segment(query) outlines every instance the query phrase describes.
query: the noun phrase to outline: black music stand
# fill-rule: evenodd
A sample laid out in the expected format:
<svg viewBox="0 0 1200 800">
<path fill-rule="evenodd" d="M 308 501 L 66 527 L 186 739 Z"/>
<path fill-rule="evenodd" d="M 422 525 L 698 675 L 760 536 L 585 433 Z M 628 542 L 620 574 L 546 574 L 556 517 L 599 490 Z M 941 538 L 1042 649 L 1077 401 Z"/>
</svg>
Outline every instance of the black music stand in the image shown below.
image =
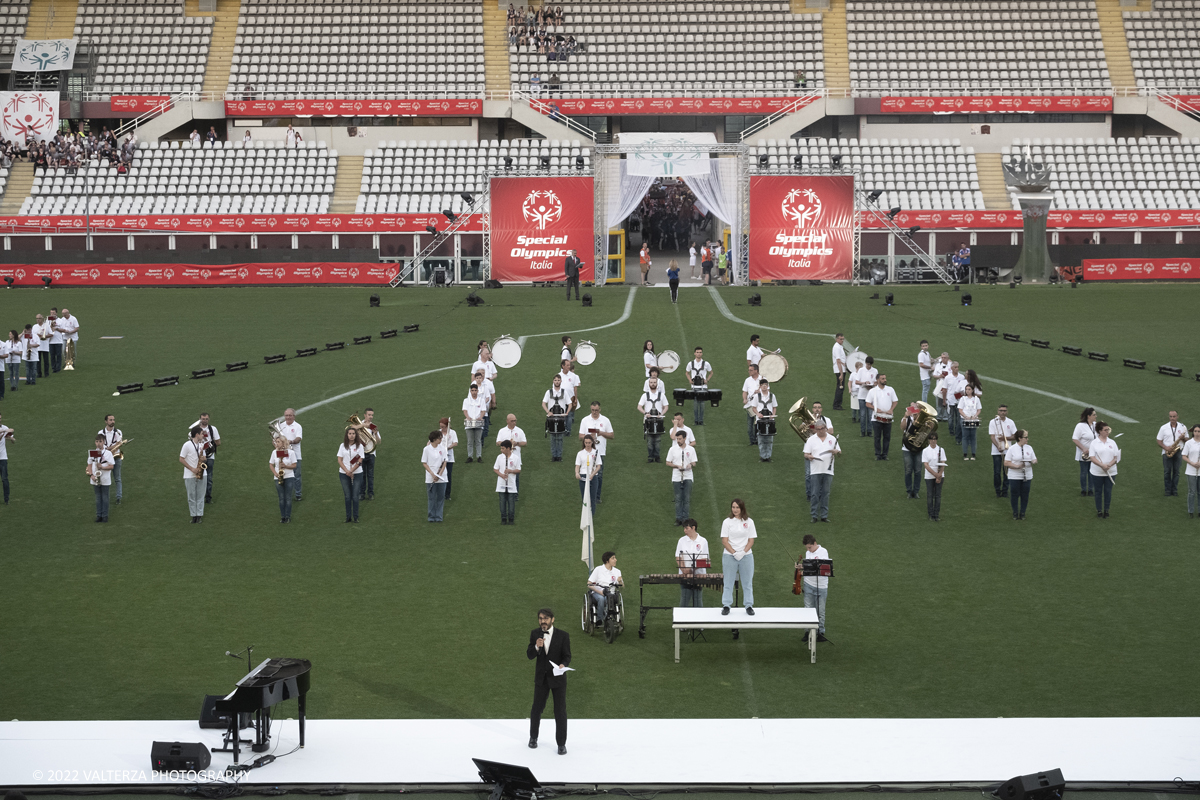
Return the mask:
<svg viewBox="0 0 1200 800">
<path fill-rule="evenodd" d="M 803 577 L 824 578 L 830 578 L 834 577 L 833 563 L 832 559 L 802 559 L 798 565 Z M 818 596 L 816 608 L 819 617 L 820 613 Z"/>
</svg>

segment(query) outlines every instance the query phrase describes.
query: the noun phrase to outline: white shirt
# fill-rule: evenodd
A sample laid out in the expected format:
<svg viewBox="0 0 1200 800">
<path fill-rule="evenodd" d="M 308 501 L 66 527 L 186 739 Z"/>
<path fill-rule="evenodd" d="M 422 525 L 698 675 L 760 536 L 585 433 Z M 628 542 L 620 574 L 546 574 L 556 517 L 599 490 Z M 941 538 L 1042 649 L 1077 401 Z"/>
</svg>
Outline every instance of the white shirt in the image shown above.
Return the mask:
<svg viewBox="0 0 1200 800">
<path fill-rule="evenodd" d="M 6 433 L 11 429 L 4 425 L 0 424 L 0 460 L 7 460 L 7 454 L 6 450 L 7 442 L 7 438 Z"/>
<path fill-rule="evenodd" d="M 60 317 L 58 320 L 58 325 L 62 330 L 65 337 L 73 341 L 77 341 L 79 324 L 78 319 L 74 314 L 69 317 Z"/>
<path fill-rule="evenodd" d="M 198 467 L 201 461 L 200 455 L 201 451 L 201 446 L 189 440 L 183 444 L 180 453 L 180 457 L 185 459 L 186 466 L 183 472 L 183 478 L 196 480 L 197 476 L 191 470 Z"/>
<path fill-rule="evenodd" d="M 920 381 L 929 380 L 931 376 L 932 366 L 932 362 L 930 354 L 926 350 L 921 350 L 918 355 L 918 364 Z"/>
<path fill-rule="evenodd" d="M 88 462 L 92 467 L 93 476 L 98 474 L 99 485 L 110 486 L 112 481 L 111 470 L 104 470 L 100 469 L 101 464 L 115 465 L 115 460 L 111 453 L 104 449 L 99 457 L 93 459 L 89 454 Z"/>
<path fill-rule="evenodd" d="M 749 363 L 756 366 L 759 364 L 763 354 L 763 350 L 757 345 L 752 345 L 747 349 L 746 358 Z"/>
<path fill-rule="evenodd" d="M 676 435 L 678 431 L 684 431 L 686 434 L 685 442 L 689 445 L 695 446 L 696 442 L 693 431 L 690 427 L 684 425 L 677 428 L 673 427 L 667 430 L 667 434 L 673 442 L 677 442 Z"/>
<path fill-rule="evenodd" d="M 594 418 L 589 414 L 582 419 L 580 423 L 580 434 L 584 434 L 594 430 L 604 433 L 613 433 L 613 428 L 608 418 L 601 414 L 598 418 Z M 594 447 L 599 455 L 602 457 L 606 455 L 607 438 L 601 435 L 595 435 Z"/>
<path fill-rule="evenodd" d="M 824 422 L 826 426 L 828 435 L 834 435 L 834 427 L 832 421 L 827 417 L 814 415 L 814 425 L 820 422 Z"/>
<path fill-rule="evenodd" d="M 710 554 L 707 540 L 698 534 L 694 540 L 685 535 L 678 540 L 675 552 L 676 558 L 684 557 L 686 564 L 690 565 L 701 560 L 707 560 Z M 693 574 L 707 574 L 707 567 L 697 567 L 693 569 Z M 682 573 L 682 568 L 678 568 L 677 572 Z"/>
<path fill-rule="evenodd" d="M 1189 439 L 1184 445 L 1182 451 L 1182 455 L 1186 458 L 1196 461 L 1200 460 L 1200 443 L 1193 439 Z M 1185 474 L 1192 476 L 1200 475 L 1200 469 L 1185 463 Z M 0 444 L 0 457 L 3 457 L 3 448 Z"/>
<path fill-rule="evenodd" d="M 19 332 L 20 341 L 24 361 L 37 361 L 38 357 L 39 341 L 37 337 L 37 326 L 34 326 L 29 333 L 31 338 L 25 338 L 25 331 Z"/>
<path fill-rule="evenodd" d="M 804 560 L 830 560 L 829 552 L 822 546 L 818 545 L 815 551 L 809 552 L 805 548 Z M 815 588 L 828 588 L 829 577 L 811 577 L 807 576 L 802 579 L 805 585 Z"/>
<path fill-rule="evenodd" d="M 875 385 L 877 381 L 878 373 L 877 369 L 865 366 L 853 373 L 853 380 L 856 384 L 855 388 L 855 396 L 859 399 L 866 400 L 870 391 Z"/>
<path fill-rule="evenodd" d="M 653 391 L 648 387 L 644 390 L 638 405 L 644 414 L 652 414 L 659 416 L 664 414 L 667 407 L 667 400 L 664 388 L 661 380 L 657 386 Z"/>
<path fill-rule="evenodd" d="M 464 399 L 462 406 L 462 410 L 467 412 L 470 419 L 475 420 L 482 419 L 487 412 L 488 404 L 481 391 L 475 398 L 469 395 Z"/>
<path fill-rule="evenodd" d="M 1004 460 L 1014 463 L 1028 462 L 1026 468 L 1022 469 L 1008 468 L 1007 473 L 1009 480 L 1031 480 L 1033 476 L 1032 469 L 1032 463 L 1036 458 L 1033 448 L 1028 445 L 1013 444 L 1004 456 Z"/>
<path fill-rule="evenodd" d="M 514 448 L 511 454 L 507 456 L 502 452 L 498 454 L 494 463 L 494 470 L 508 471 L 508 469 L 521 470 L 521 464 L 520 451 Z M 507 478 L 497 475 L 496 492 L 503 493 L 517 493 L 517 474 L 509 474 Z"/>
<path fill-rule="evenodd" d="M 843 345 L 835 341 L 832 350 L 833 372 L 838 373 L 847 369 L 846 364 L 847 356 Z M 839 369 L 838 362 L 841 361 L 843 366 Z"/>
<path fill-rule="evenodd" d="M 574 398 L 578 394 L 578 390 L 581 384 L 581 378 L 573 371 L 565 373 L 560 372 L 562 387 L 570 390 L 570 397 Z"/>
<path fill-rule="evenodd" d="M 552 414 L 556 405 L 561 408 L 561 413 L 565 414 L 571 403 L 572 392 L 570 388 L 566 386 L 561 386 L 557 389 L 552 388 L 546 391 L 542 401 Z"/>
<path fill-rule="evenodd" d="M 933 378 L 937 381 L 935 388 L 939 395 L 946 375 L 949 374 L 950 368 L 949 362 L 942 362 L 940 359 L 935 362 L 931 373 Z"/>
<path fill-rule="evenodd" d="M 1073 440 L 1077 440 L 1086 450 L 1096 437 L 1094 427 L 1094 423 L 1081 422 L 1076 424 L 1072 437 Z M 1074 456 L 1074 461 L 1080 461 L 1085 459 L 1084 453 L 1080 450 L 1078 446 L 1073 446 Z"/>
<path fill-rule="evenodd" d="M 519 426 L 515 426 L 511 429 L 506 425 L 499 430 L 496 440 L 497 446 L 506 439 L 510 440 L 515 449 L 525 445 L 527 441 L 525 433 Z"/>
<path fill-rule="evenodd" d="M 711 365 L 705 360 L 698 361 L 694 360 L 688 364 L 685 370 L 692 388 L 706 388 L 708 375 L 712 370 Z"/>
<path fill-rule="evenodd" d="M 927 447 L 922 450 L 922 461 L 923 465 L 928 465 L 936 473 L 939 469 L 944 471 L 947 460 L 944 448 L 938 446 L 936 447 Z M 933 479 L 935 475 L 931 475 L 928 469 L 924 469 L 923 474 L 924 479 Z"/>
<path fill-rule="evenodd" d="M 769 391 L 765 398 L 760 391 L 756 391 L 750 398 L 750 403 L 756 412 L 766 416 L 773 416 L 778 405 L 775 395 Z"/>
<path fill-rule="evenodd" d="M 440 471 L 447 460 L 445 452 L 440 445 L 436 447 L 428 443 L 424 447 L 421 459 L 421 463 L 428 466 L 429 470 L 424 472 L 426 485 L 437 482 L 444 482 L 446 479 L 445 473 Z M 429 469 L 438 476 L 437 480 L 430 474 Z"/>
<path fill-rule="evenodd" d="M 1107 471 L 1099 466 L 1093 461 L 1090 468 L 1090 474 L 1096 476 L 1114 476 L 1118 474 L 1117 464 L 1120 460 L 1121 454 L 1116 442 L 1110 437 L 1106 442 L 1097 438 L 1091 444 L 1089 450 L 1090 456 L 1104 462 L 1115 461 Z"/>
<path fill-rule="evenodd" d="M 696 264 L 697 252 L 696 248 L 693 246 L 689 248 L 689 265 L 693 268 Z"/>
<path fill-rule="evenodd" d="M 966 376 L 960 372 L 957 376 L 952 373 L 948 373 L 944 378 L 942 383 L 943 387 L 946 391 L 946 402 L 948 406 L 957 406 L 959 401 L 955 394 L 961 394 L 966 384 Z"/>
<path fill-rule="evenodd" d="M 602 564 L 595 567 L 588 579 L 588 584 L 594 584 L 605 587 L 617 584 L 622 576 L 621 569 L 614 567 L 611 570 L 606 566 Z"/>
<path fill-rule="evenodd" d="M 495 392 L 494 382 L 486 378 L 479 384 L 479 396 L 490 408 Z"/>
<path fill-rule="evenodd" d="M 362 473 L 364 454 L 364 447 L 356 442 L 348 448 L 344 443 L 339 446 L 337 453 L 337 458 L 352 470 L 352 475 Z M 341 472 L 343 464 L 339 463 L 339 471 Z M 357 457 L 357 462 L 351 463 Z"/>
<path fill-rule="evenodd" d="M 446 463 L 455 464 L 454 452 L 452 447 L 457 445 L 459 441 L 456 433 L 452 427 L 448 427 L 443 433 L 443 437 L 440 444 L 440 448 L 443 452 Z"/>
<path fill-rule="evenodd" d="M 882 421 L 890 421 L 894 413 L 893 405 L 898 402 L 897 394 L 891 386 L 876 386 L 869 391 L 866 398 L 866 402 L 873 407 L 872 418 L 878 418 Z"/>
<path fill-rule="evenodd" d="M 982 407 L 980 399 L 973 395 L 969 397 L 965 396 L 958 402 L 959 413 L 961 417 L 968 418 L 975 418 L 977 419 Z"/>
<path fill-rule="evenodd" d="M 285 465 L 283 468 L 283 476 L 285 479 L 294 477 L 294 470 L 285 466 L 290 463 L 294 465 L 295 461 L 290 451 L 282 451 L 287 453 L 286 457 L 281 460 L 278 456 L 278 451 L 272 448 L 269 464 L 273 471 L 278 471 L 278 467 L 281 463 Z"/>
<path fill-rule="evenodd" d="M 562 360 L 570 360 L 574 357 L 567 345 L 563 345 L 560 354 L 560 364 Z"/>
<path fill-rule="evenodd" d="M 748 409 L 752 407 L 752 398 L 758 391 L 758 382 L 761 378 L 748 376 L 744 381 L 741 391 L 746 395 L 746 401 L 743 407 Z"/>
<path fill-rule="evenodd" d="M 13 359 L 13 347 L 9 341 L 5 340 L 0 343 L 0 364 L 15 363 L 19 362 L 19 358 Z"/>
<path fill-rule="evenodd" d="M 471 374 L 473 377 L 478 370 L 483 370 L 485 379 L 491 381 L 497 376 L 498 371 L 493 361 L 489 360 L 484 363 L 480 358 L 473 363 L 471 370 Z"/>
<path fill-rule="evenodd" d="M 287 438 L 289 442 L 289 447 L 298 463 L 302 457 L 301 452 L 302 448 L 300 443 L 291 444 L 291 440 L 296 439 L 301 439 L 303 430 L 301 425 L 296 422 L 289 424 L 285 423 L 281 424 L 279 428 Z"/>
<path fill-rule="evenodd" d="M 201 432 L 202 442 L 202 446 L 214 441 L 219 440 L 220 436 L 218 430 L 212 425 L 207 426 L 198 425 Z M 211 458 L 215 461 L 215 449 L 206 457 Z"/>
<path fill-rule="evenodd" d="M 666 460 L 668 465 L 672 465 L 672 482 L 693 481 L 693 466 L 697 461 L 697 455 L 695 449 L 689 445 L 681 448 L 677 440 L 668 451 Z"/>
<path fill-rule="evenodd" d="M 585 449 L 581 449 L 577 454 L 575 461 L 576 466 L 579 468 L 580 479 L 587 480 L 590 476 L 593 469 L 602 464 L 603 459 L 594 448 L 590 453 Z"/>
<path fill-rule="evenodd" d="M 1006 418 L 1002 421 L 997 417 L 990 421 L 988 431 L 989 439 L 993 436 L 1000 439 L 1008 439 L 1010 442 L 1015 440 L 1016 426 L 1012 419 Z M 1004 454 L 992 441 L 991 448 L 991 455 L 1002 455 Z"/>
<path fill-rule="evenodd" d="M 839 448 L 835 438 L 827 434 L 823 441 L 818 434 L 814 434 L 807 439 L 802 452 L 816 456 L 813 460 L 809 461 L 810 467 L 810 474 L 834 474 L 834 456 Z"/>
<path fill-rule="evenodd" d="M 727 539 L 735 554 L 744 553 L 749 540 L 757 537 L 755 526 L 752 519 L 727 518 L 722 522 L 721 535 L 722 539 Z"/>
<path fill-rule="evenodd" d="M 103 428 L 97 433 L 105 438 L 106 447 L 110 447 L 120 441 L 124 438 L 121 429 L 113 427 L 115 428 L 111 431 L 107 430 L 107 428 Z"/>
<path fill-rule="evenodd" d="M 654 353 L 647 351 L 643 351 L 643 359 L 645 371 L 645 377 L 648 378 L 650 373 L 650 368 L 657 365 L 657 359 Z"/>
<path fill-rule="evenodd" d="M 63 342 L 62 330 L 58 325 L 58 320 L 56 317 L 53 322 L 47 317 L 46 325 L 49 335 L 50 344 L 62 344 Z"/>
<path fill-rule="evenodd" d="M 1175 442 L 1184 439 L 1190 438 L 1190 435 L 1182 423 L 1176 423 L 1173 432 L 1169 422 L 1160 427 L 1157 437 L 1157 441 L 1168 447 L 1173 446 Z"/>
</svg>

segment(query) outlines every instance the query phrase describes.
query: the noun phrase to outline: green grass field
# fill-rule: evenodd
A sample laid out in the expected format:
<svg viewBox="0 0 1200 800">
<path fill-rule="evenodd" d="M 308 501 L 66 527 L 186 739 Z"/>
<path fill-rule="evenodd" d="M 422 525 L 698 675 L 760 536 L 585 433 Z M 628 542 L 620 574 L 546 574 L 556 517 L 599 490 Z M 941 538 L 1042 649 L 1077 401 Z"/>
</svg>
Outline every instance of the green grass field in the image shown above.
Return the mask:
<svg viewBox="0 0 1200 800">
<path fill-rule="evenodd" d="M 985 380 L 985 418 L 1003 400 L 1039 455 L 1028 520 L 1020 525 L 992 491 L 990 458 L 949 464 L 940 526 L 926 521 L 925 503 L 906 499 L 900 458 L 878 463 L 845 412 L 832 414 L 845 451 L 833 487 L 830 525 L 809 525 L 800 440 L 782 427 L 770 465 L 747 444 L 741 403 L 726 401 L 697 429 L 701 461 L 691 509 L 713 544 L 731 497 L 744 497 L 759 528 L 755 587 L 758 606 L 793 605 L 792 566 L 802 535 L 815 531 L 839 566 L 829 600 L 829 637 L 812 666 L 796 634 L 777 631 L 687 645 L 677 666 L 667 612 L 652 612 L 644 641 L 631 624 L 614 645 L 581 634 L 578 623 L 586 568 L 580 560 L 579 495 L 569 462 L 551 464 L 539 403 L 557 365 L 558 336 L 529 338 L 519 365 L 499 378 L 500 415 L 513 410 L 529 436 L 516 527 L 500 527 L 491 465 L 465 465 L 465 436 L 443 525 L 427 525 L 419 451 L 440 415 L 460 420 L 466 368 L 393 382 L 303 412 L 305 499 L 281 527 L 269 468 L 268 420 L 353 390 L 473 360 L 477 340 L 587 329 L 618 320 L 631 290 L 594 289 L 595 307 L 563 303 L 560 292 L 517 287 L 485 292 L 486 306 L 467 308 L 464 289 L 385 291 L 383 308 L 369 309 L 366 289 L 65 290 L 0 292 L 5 329 L 64 304 L 82 319 L 79 367 L 5 396 L 0 411 L 19 436 L 8 448 L 13 501 L 0 511 L 5 610 L 0 627 L 0 713 L 7 719 L 194 718 L 204 694 L 228 691 L 244 667 L 223 654 L 254 643 L 256 656 L 298 656 L 314 662 L 309 708 L 312 717 L 522 717 L 528 713 L 531 670 L 523 649 L 538 606 L 551 605 L 575 641 L 569 712 L 575 717 L 871 717 L 1193 715 L 1200 713 L 1195 671 L 1200 521 L 1188 519 L 1184 497 L 1164 498 L 1155 432 L 1173 407 L 1185 423 L 1199 422 L 1196 346 L 1180 316 L 1195 286 L 1087 286 L 1081 289 L 977 287 L 970 309 L 943 289 L 898 287 L 894 308 L 868 298 L 873 289 L 835 286 L 761 289 L 763 307 L 747 307 L 748 289 L 720 290 L 733 315 L 762 326 L 763 344 L 788 356 L 791 374 L 774 387 L 784 408 L 802 395 L 831 402 L 830 338 L 768 330 L 844 331 L 851 342 L 879 358 L 914 362 L 921 337 L 982 375 L 1081 401 L 1073 403 Z M 674 527 L 668 468 L 646 463 L 636 403 L 643 378 L 639 349 L 644 338 L 685 355 L 702 344 L 728 399 L 739 394 L 750 327 L 723 318 L 708 290 L 686 289 L 676 307 L 663 289 L 641 289 L 625 323 L 574 337 L 597 342 L 598 363 L 581 369 L 584 401 L 599 400 L 616 428 L 607 463 L 595 551 L 614 549 L 630 585 L 626 608 L 637 609 L 636 575 L 673 570 Z M 1069 437 L 1084 402 L 1139 421 L 1113 423 L 1124 451 L 1110 520 L 1097 520 L 1091 499 L 1080 497 Z M 373 405 L 385 438 L 376 468 L 377 499 L 364 505 L 361 525 L 346 526 L 334 455 L 348 415 Z M 206 410 L 222 433 L 214 502 L 201 525 L 190 525 L 177 457 L 187 426 Z M 84 465 L 92 437 L 110 411 L 126 434 L 125 501 L 98 526 Z M 242 360 L 250 370 L 114 398 L 115 385 Z M 261 357 L 370 333 L 372 344 L 267 367 Z M 1114 364 L 1029 347 L 1030 336 L 1111 353 Z M 904 403 L 920 395 L 915 367 L 883 364 Z M 1019 344 L 957 330 L 959 320 L 1023 335 Z M 418 322 L 421 331 L 381 342 L 378 331 Z M 1184 368 L 1185 380 L 1153 374 L 1160 362 Z M 660 605 L 677 601 L 676 588 L 651 587 Z M 1121 367 L 1122 356 L 1147 360 L 1146 373 Z"/>
</svg>

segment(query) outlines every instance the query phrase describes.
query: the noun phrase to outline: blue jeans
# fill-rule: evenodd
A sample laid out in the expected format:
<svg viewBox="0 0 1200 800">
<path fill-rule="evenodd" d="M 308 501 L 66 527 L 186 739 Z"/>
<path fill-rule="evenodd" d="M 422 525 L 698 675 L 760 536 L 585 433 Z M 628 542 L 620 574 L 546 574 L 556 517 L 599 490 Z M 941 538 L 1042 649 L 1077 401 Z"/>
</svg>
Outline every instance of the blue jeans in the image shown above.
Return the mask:
<svg viewBox="0 0 1200 800">
<path fill-rule="evenodd" d="M 927 508 L 929 519 L 940 519 L 940 510 L 942 489 L 944 485 L 944 478 L 942 483 L 938 483 L 934 478 L 926 478 L 927 498 Z"/>
<path fill-rule="evenodd" d="M 107 520 L 109 512 L 109 500 L 110 486 L 106 485 L 95 485 L 94 489 L 96 504 L 96 514 L 99 519 Z"/>
<path fill-rule="evenodd" d="M 8 473 L 8 460 L 4 459 L 0 461 L 0 484 L 2 484 L 3 494 L 3 500 L 6 505 L 9 502 L 10 488 Z"/>
<path fill-rule="evenodd" d="M 976 455 L 976 449 L 978 428 L 974 427 L 969 428 L 965 427 L 962 430 L 962 450 L 964 457 Z"/>
<path fill-rule="evenodd" d="M 363 477 L 361 471 L 350 476 L 339 470 L 339 476 L 344 495 L 346 518 L 357 520 L 359 515 L 359 500 Z"/>
<path fill-rule="evenodd" d="M 448 460 L 445 464 L 446 473 L 445 474 L 445 488 L 444 499 L 451 499 L 452 485 L 452 475 L 454 462 Z"/>
<path fill-rule="evenodd" d="M 10 362 L 7 366 L 8 375 L 10 384 L 10 389 L 13 391 L 17 391 L 20 373 L 20 362 L 14 363 Z"/>
<path fill-rule="evenodd" d="M 811 469 L 811 462 L 805 458 L 804 462 L 805 468 L 805 480 L 806 500 L 811 500 L 812 492 Z"/>
<path fill-rule="evenodd" d="M 115 461 L 115 466 L 111 472 L 112 476 L 112 483 L 116 488 L 116 500 L 119 502 L 122 498 L 122 483 L 121 472 L 123 460 L 118 457 Z"/>
<path fill-rule="evenodd" d="M 697 399 L 693 401 L 694 403 L 694 420 L 696 425 L 702 425 L 704 418 L 704 409 L 706 401 L 702 401 Z"/>
<path fill-rule="evenodd" d="M 872 413 L 866 406 L 866 398 L 858 399 L 858 420 L 860 424 L 860 436 L 868 436 L 870 432 L 871 419 Z"/>
<path fill-rule="evenodd" d="M 760 458 L 767 459 L 772 459 L 774 435 L 764 435 L 759 437 L 758 442 L 758 446 Z"/>
<path fill-rule="evenodd" d="M 38 363 L 36 360 L 28 360 L 24 362 L 26 366 L 26 385 L 34 385 L 36 382 Z"/>
<path fill-rule="evenodd" d="M 820 588 L 810 586 L 806 581 L 803 585 L 804 607 L 809 608 L 817 607 L 819 622 L 818 632 L 822 634 L 825 632 L 826 606 L 828 587 Z"/>
<path fill-rule="evenodd" d="M 829 499 L 833 475 L 828 473 L 811 474 L 812 492 L 810 499 L 810 512 L 813 520 L 828 518 L 828 511 Z"/>
<path fill-rule="evenodd" d="M 749 441 L 751 445 L 757 445 L 758 443 L 756 421 L 757 417 L 756 413 L 748 410 L 747 413 Z"/>
<path fill-rule="evenodd" d="M 363 464 L 363 480 L 359 495 L 360 499 L 369 495 L 373 498 L 374 492 L 374 479 L 375 453 L 364 455 Z"/>
<path fill-rule="evenodd" d="M 603 594 L 589 590 L 592 598 L 597 607 L 598 619 L 599 623 L 602 627 L 606 616 L 607 608 L 607 600 Z"/>
<path fill-rule="evenodd" d="M 506 522 L 511 523 L 515 521 L 515 513 L 518 497 L 516 492 L 506 492 L 498 492 L 501 518 L 502 522 Z"/>
<path fill-rule="evenodd" d="M 440 481 L 426 484 L 428 497 L 428 508 L 427 517 L 429 522 L 441 522 L 443 517 L 443 511 L 446 486 L 444 482 Z"/>
<path fill-rule="evenodd" d="M 657 460 L 661 457 L 660 450 L 660 444 L 662 437 L 661 433 L 654 435 L 646 435 L 648 457 Z"/>
<path fill-rule="evenodd" d="M 574 408 L 567 413 L 566 429 L 567 435 L 575 431 L 574 425 L 575 417 L 575 413 Z"/>
<path fill-rule="evenodd" d="M 50 344 L 50 358 L 52 371 L 56 373 L 62 370 L 63 362 L 63 344 Z"/>
<path fill-rule="evenodd" d="M 551 453 L 552 459 L 561 459 L 563 455 L 563 445 L 565 434 L 550 434 Z"/>
<path fill-rule="evenodd" d="M 693 480 L 672 481 L 675 504 L 675 517 L 676 521 L 681 522 L 689 518 L 690 514 L 690 501 L 693 485 Z"/>
<path fill-rule="evenodd" d="M 295 499 L 301 499 L 302 491 L 301 459 L 298 458 L 293 469 L 294 477 L 294 481 Z"/>
<path fill-rule="evenodd" d="M 950 433 L 955 437 L 955 442 L 961 444 L 962 440 L 962 434 L 961 419 L 959 414 L 957 405 L 950 405 L 948 408 Z"/>
<path fill-rule="evenodd" d="M 699 586 L 689 586 L 681 583 L 681 594 L 680 607 L 693 607 L 698 608 L 703 607 L 703 602 L 702 595 L 703 589 Z"/>
<path fill-rule="evenodd" d="M 1165 494 L 1173 496 L 1178 494 L 1178 486 L 1182 469 L 1182 454 L 1178 453 L 1173 457 L 1169 457 L 1164 453 L 1162 457 L 1164 473 L 1164 484 Z"/>
<path fill-rule="evenodd" d="M 1188 489 L 1187 500 L 1188 512 L 1191 514 L 1197 512 L 1197 502 L 1200 497 L 1200 476 L 1186 475 Z M 7 495 L 8 488 L 7 477 L 5 477 L 4 487 L 5 491 L 5 501 L 7 502 L 8 493 Z M 1 466 L 5 462 L 0 462 Z M 6 470 L 3 474 L 6 476 Z"/>
<path fill-rule="evenodd" d="M 998 497 L 1002 497 L 1008 495 L 1010 483 L 1007 477 L 1007 471 L 1003 465 L 1004 455 L 993 455 L 993 479 L 995 491 Z M 1091 462 L 1083 462 L 1089 466 Z"/>
<path fill-rule="evenodd" d="M 906 447 L 902 447 L 902 455 L 906 492 L 911 497 L 918 499 L 921 479 L 921 475 L 924 471 L 921 459 L 921 453 L 912 451 Z"/>
<path fill-rule="evenodd" d="M 743 592 L 743 602 L 745 607 L 753 606 L 753 582 L 754 567 L 753 552 L 746 553 L 740 562 L 729 551 L 723 551 L 722 559 L 724 580 L 722 599 L 722 605 L 728 607 L 733 603 L 734 582 L 740 579 Z"/>
<path fill-rule="evenodd" d="M 276 485 L 281 519 L 290 519 L 292 508 L 292 497 L 294 478 L 286 478 L 281 483 L 276 481 Z"/>
<path fill-rule="evenodd" d="M 1092 475 L 1091 478 L 1093 490 L 1095 494 L 1095 501 L 1096 509 L 1098 513 L 1102 512 L 1107 513 L 1110 507 L 1114 482 L 1112 478 L 1108 476 L 1100 476 Z"/>
<path fill-rule="evenodd" d="M 206 492 L 205 496 L 206 502 L 210 500 L 212 496 L 213 478 L 215 459 L 214 457 L 208 457 L 206 460 L 207 465 L 206 488 Z"/>
<path fill-rule="evenodd" d="M 1091 462 L 1087 460 L 1079 460 L 1080 474 L 1080 480 L 1081 492 L 1091 492 L 1093 489 L 1093 482 L 1090 473 Z"/>
<path fill-rule="evenodd" d="M 930 378 L 921 380 L 922 391 L 921 398 L 922 402 L 927 402 L 929 392 L 931 383 Z"/>
<path fill-rule="evenodd" d="M 1014 517 L 1024 517 L 1027 509 L 1031 487 L 1032 480 L 1015 480 L 1009 479 L 1010 501 Z"/>
<path fill-rule="evenodd" d="M 598 498 L 598 492 L 599 474 L 591 480 L 591 502 L 593 515 L 597 512 Z M 584 478 L 578 481 L 582 500 L 584 497 L 585 486 L 587 482 Z"/>
</svg>

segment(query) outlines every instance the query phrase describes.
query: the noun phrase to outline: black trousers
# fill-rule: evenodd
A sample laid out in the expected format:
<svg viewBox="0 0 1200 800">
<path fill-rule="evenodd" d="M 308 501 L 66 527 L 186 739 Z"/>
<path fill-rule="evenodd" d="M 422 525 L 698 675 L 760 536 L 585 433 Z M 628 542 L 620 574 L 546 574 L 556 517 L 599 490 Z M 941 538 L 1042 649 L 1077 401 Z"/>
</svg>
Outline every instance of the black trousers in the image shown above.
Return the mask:
<svg viewBox="0 0 1200 800">
<path fill-rule="evenodd" d="M 877 458 L 887 458 L 889 454 L 892 422 L 886 421 L 875 420 L 872 422 L 873 428 L 875 454 Z"/>
<path fill-rule="evenodd" d="M 843 395 L 844 389 L 844 384 L 846 373 L 839 375 L 835 372 L 835 392 L 833 406 L 833 410 L 842 410 Z"/>
<path fill-rule="evenodd" d="M 553 702 L 556 732 L 556 741 L 559 746 L 565 746 L 567 737 L 566 687 L 551 688 L 548 682 L 536 683 L 533 704 L 531 709 L 530 740 L 538 740 L 541 716 L 546 704 L 549 694 L 553 692 Z"/>
<path fill-rule="evenodd" d="M 50 360 L 50 354 L 48 350 L 40 350 L 38 354 L 38 358 L 37 377 L 47 377 L 51 373 Z"/>
<path fill-rule="evenodd" d="M 567 299 L 570 299 L 572 285 L 574 286 L 575 294 L 575 299 L 580 299 L 579 291 L 580 285 L 579 277 L 577 275 L 573 277 L 567 277 L 566 281 L 567 295 Z"/>
</svg>

